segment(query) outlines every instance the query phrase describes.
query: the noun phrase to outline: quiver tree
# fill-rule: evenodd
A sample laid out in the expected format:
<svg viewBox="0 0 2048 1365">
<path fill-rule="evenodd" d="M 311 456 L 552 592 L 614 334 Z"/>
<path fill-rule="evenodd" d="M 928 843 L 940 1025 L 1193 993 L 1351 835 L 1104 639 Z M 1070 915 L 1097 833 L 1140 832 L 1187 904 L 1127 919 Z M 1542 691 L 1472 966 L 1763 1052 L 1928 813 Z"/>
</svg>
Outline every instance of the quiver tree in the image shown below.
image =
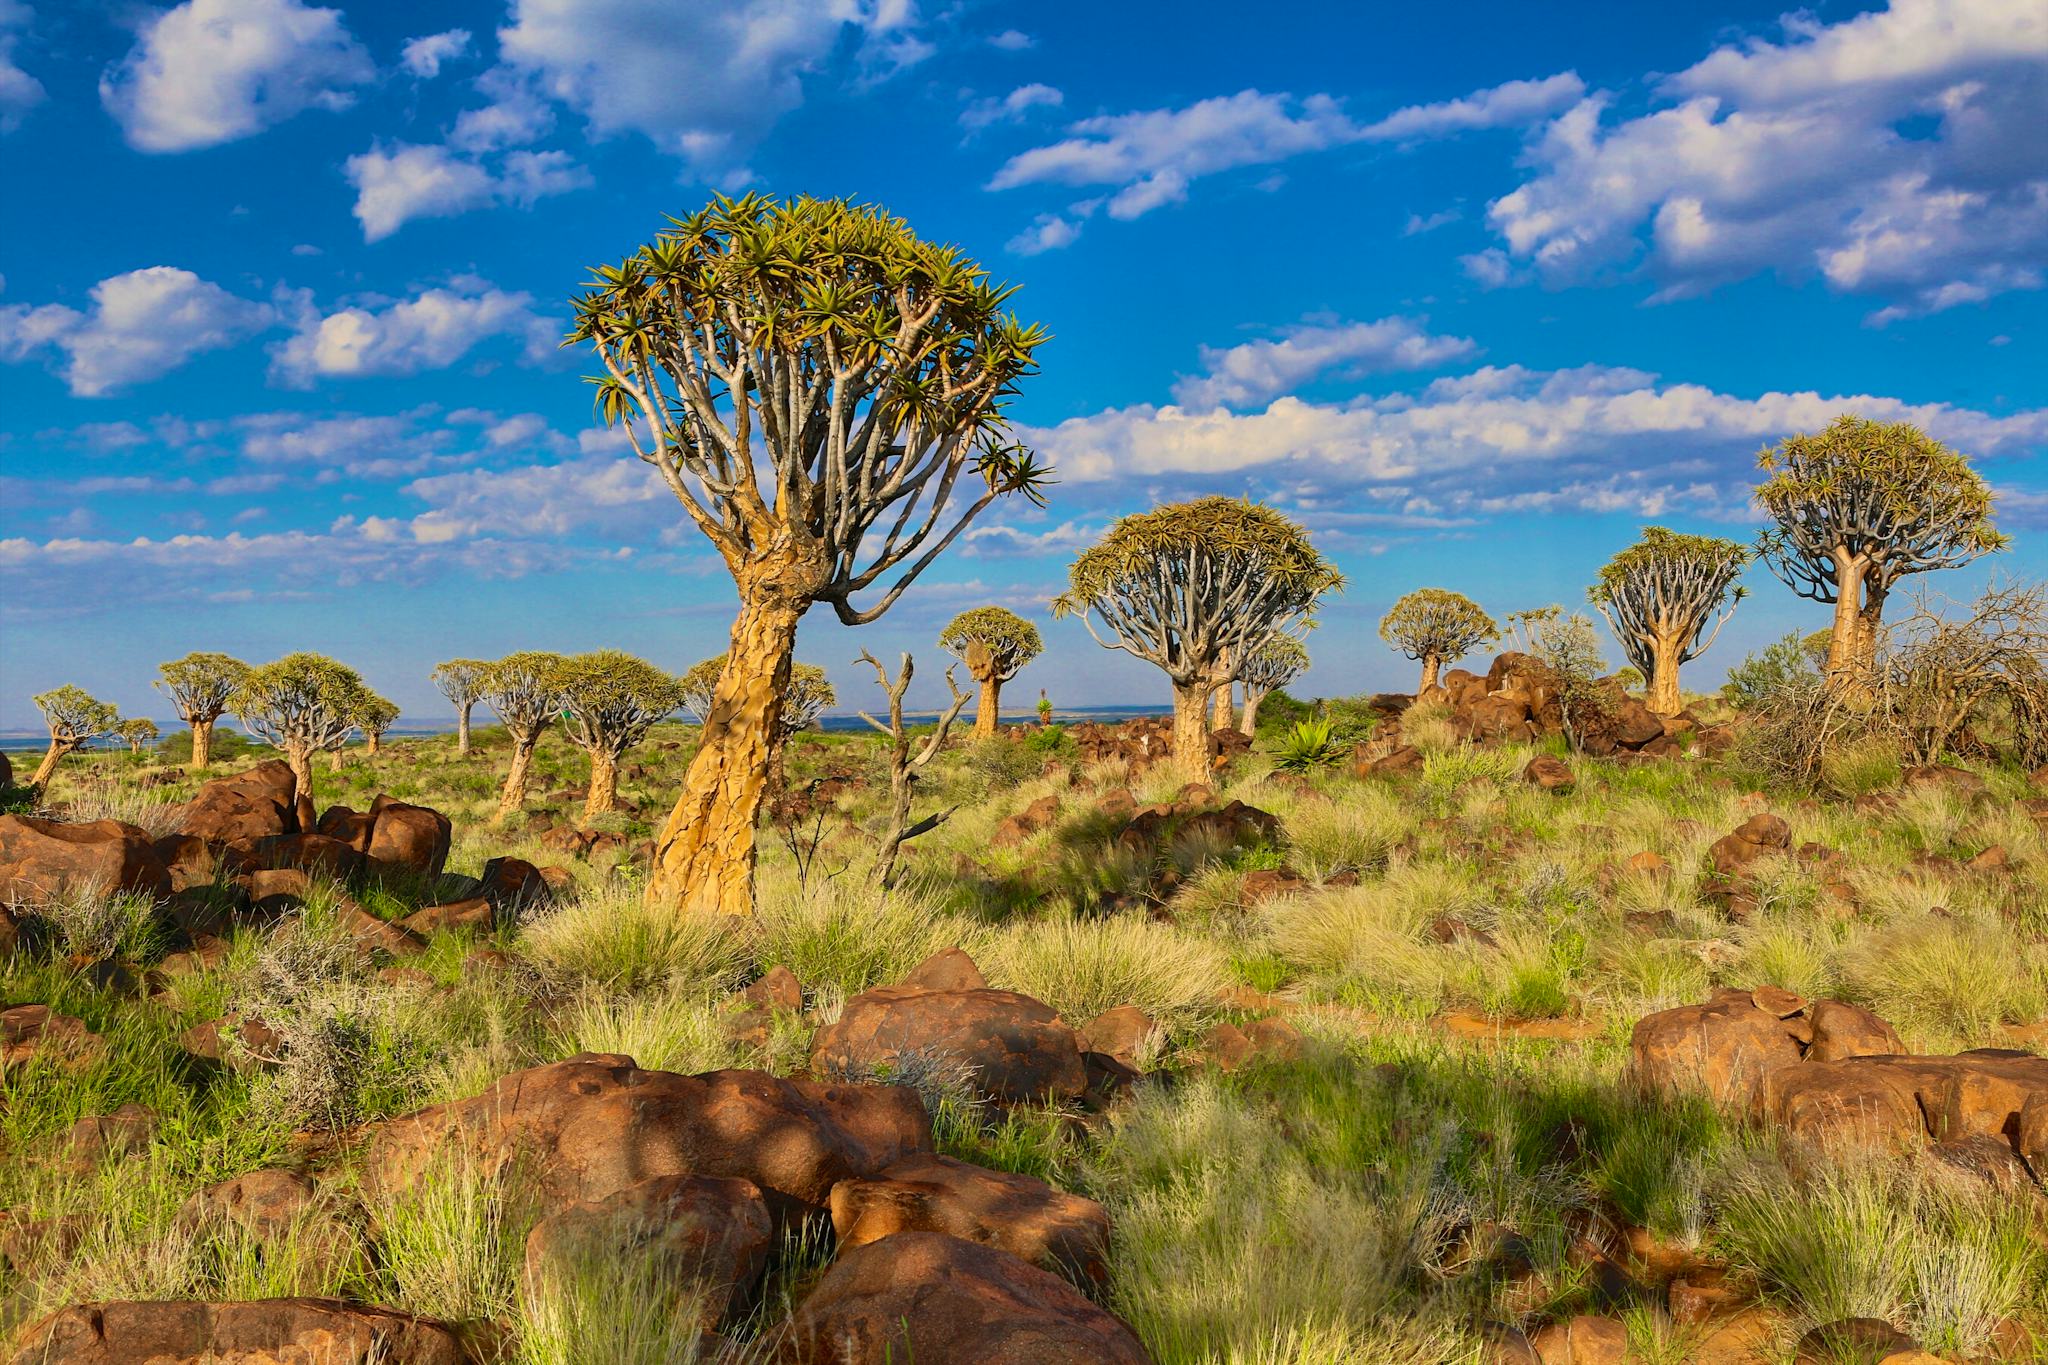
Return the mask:
<svg viewBox="0 0 2048 1365">
<path fill-rule="evenodd" d="M 457 754 L 467 756 L 471 749 L 471 722 L 473 708 L 481 696 L 482 679 L 490 666 L 487 661 L 468 659 L 453 659 L 437 665 L 430 676 L 434 685 L 448 701 L 456 707 L 457 721 Z"/>
<path fill-rule="evenodd" d="M 1436 686 L 1443 667 L 1460 659 L 1477 646 L 1500 637 L 1500 628 L 1479 605 L 1460 593 L 1436 588 L 1422 588 L 1399 598 L 1379 625 L 1380 638 L 1422 665 L 1417 695 Z"/>
<path fill-rule="evenodd" d="M 1053 601 L 1054 616 L 1078 615 L 1098 643 L 1153 663 L 1167 673 L 1174 689 L 1173 754 L 1176 765 L 1191 779 L 1207 778 L 1209 764 L 1208 712 L 1211 695 L 1231 660 L 1275 634 L 1297 635 L 1308 627 L 1308 614 L 1323 594 L 1342 586 L 1342 576 L 1316 550 L 1303 529 L 1270 508 L 1218 495 L 1125 517 L 1071 566 L 1069 590 Z"/>
<path fill-rule="evenodd" d="M 984 508 L 999 497 L 1019 493 L 1038 501 L 1046 473 L 1027 450 L 1003 440 L 1002 408 L 1047 334 L 1002 311 L 1012 294 L 956 249 L 921 241 L 900 218 L 843 200 L 723 198 L 673 226 L 615 267 L 601 267 L 577 306 L 569 341 L 590 343 L 605 371 L 593 379 L 603 420 L 623 426 L 636 454 L 654 467 L 726 564 L 740 597 L 728 655 L 678 802 L 657 841 L 647 889 L 650 902 L 750 913 L 757 827 L 799 619 L 822 600 L 849 626 L 875 621 Z"/>
<path fill-rule="evenodd" d="M 510 766 L 492 822 L 500 825 L 524 803 L 533 755 L 542 735 L 559 709 L 558 679 L 564 656 L 550 652 L 526 651 L 512 654 L 490 665 L 481 680 L 479 698 L 495 712 L 511 739 L 513 748 Z"/>
<path fill-rule="evenodd" d="M 1993 493 L 1963 457 L 1908 423 L 1881 424 L 1844 413 L 1819 433 L 1794 435 L 1758 456 L 1767 477 L 1754 494 L 1771 524 L 1759 539 L 1758 551 L 1775 574 L 1802 597 L 1835 606 L 1826 671 L 1832 690 L 1859 687 L 1873 665 L 1885 600 L 1900 577 L 1965 564 L 2008 543 L 1991 523 Z"/>
<path fill-rule="evenodd" d="M 556 676 L 558 702 L 567 736 L 590 757 L 591 772 L 584 812 L 585 821 L 618 808 L 618 760 L 628 749 L 640 743 L 654 724 L 675 711 L 683 699 L 679 680 L 638 658 L 614 649 L 571 656 L 560 664 Z"/>
<path fill-rule="evenodd" d="M 1276 634 L 1250 649 L 1238 670 L 1238 677 L 1244 688 L 1244 706 L 1240 724 L 1242 733 L 1249 737 L 1256 735 L 1257 713 L 1264 698 L 1277 688 L 1284 687 L 1305 672 L 1309 664 L 1309 656 L 1302 642 L 1292 635 Z"/>
<path fill-rule="evenodd" d="M 1000 689 L 1043 650 L 1040 635 L 1034 624 L 1000 606 L 974 608 L 955 617 L 938 638 L 941 647 L 967 666 L 970 675 L 979 685 L 973 734 L 978 738 L 994 737 L 999 728 Z"/>
<path fill-rule="evenodd" d="M 231 697 L 250 671 L 249 665 L 226 654 L 196 652 L 159 666 L 159 678 L 152 684 L 171 700 L 178 714 L 192 731 L 192 750 L 189 767 L 200 770 L 209 764 L 211 734 L 218 719 L 229 710 Z"/>
<path fill-rule="evenodd" d="M 67 684 L 31 698 L 44 719 L 49 736 L 49 747 L 30 781 L 31 786 L 40 788 L 46 783 L 63 757 L 83 747 L 93 739 L 116 732 L 122 723 L 115 706 L 97 700 L 76 686 Z"/>
<path fill-rule="evenodd" d="M 1684 706 L 1678 668 L 1707 650 L 1745 592 L 1736 582 L 1748 561 L 1748 550 L 1733 541 L 1705 536 L 1682 535 L 1656 526 L 1646 527 L 1640 540 L 1614 557 L 1601 571 L 1588 596 L 1606 621 L 1625 657 L 1648 682 L 1647 708 L 1660 716 L 1675 716 Z"/>
<path fill-rule="evenodd" d="M 356 671 L 328 657 L 301 651 L 251 670 L 238 686 L 230 704 L 246 731 L 283 752 L 295 776 L 295 796 L 312 798 L 311 755 L 322 751 L 338 751 L 355 728 L 370 692 Z"/>
<path fill-rule="evenodd" d="M 156 742 L 160 737 L 160 730 L 154 721 L 147 718 L 131 718 L 120 722 L 115 732 L 127 745 L 131 753 L 138 754 L 147 746 Z"/>
<path fill-rule="evenodd" d="M 357 716 L 357 726 L 364 737 L 366 755 L 375 756 L 379 751 L 382 737 L 391 727 L 401 713 L 397 704 L 378 694 L 370 693 L 365 697 Z"/>
</svg>

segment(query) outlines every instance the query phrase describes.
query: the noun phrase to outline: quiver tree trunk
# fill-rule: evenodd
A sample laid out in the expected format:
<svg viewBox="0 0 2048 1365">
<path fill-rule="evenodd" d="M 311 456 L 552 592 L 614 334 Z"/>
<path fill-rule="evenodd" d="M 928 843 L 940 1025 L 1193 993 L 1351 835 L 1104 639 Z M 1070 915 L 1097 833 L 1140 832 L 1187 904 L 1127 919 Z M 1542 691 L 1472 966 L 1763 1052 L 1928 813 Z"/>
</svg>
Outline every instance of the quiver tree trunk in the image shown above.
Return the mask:
<svg viewBox="0 0 2048 1365">
<path fill-rule="evenodd" d="M 521 808 L 526 797 L 532 760 L 538 740 L 537 734 L 532 740 L 522 741 L 515 738 L 511 763 L 501 794 L 501 800 L 490 822 L 495 825 L 502 824 Z"/>
<path fill-rule="evenodd" d="M 1826 669 L 1829 687 L 1840 694 L 1860 690 L 1859 656 L 1863 624 L 1862 596 L 1868 566 L 1863 560 L 1837 554 L 1836 598 Z"/>
<path fill-rule="evenodd" d="M 329 751 L 329 764 L 330 770 L 337 773 L 342 771 L 345 764 L 344 751 L 338 747 Z"/>
<path fill-rule="evenodd" d="M 365 756 L 374 757 L 379 753 L 381 740 L 381 733 L 373 732 L 366 735 L 365 740 Z"/>
<path fill-rule="evenodd" d="M 591 772 L 584 813 L 586 823 L 598 816 L 616 810 L 618 806 L 618 755 L 599 750 L 591 753 Z"/>
<path fill-rule="evenodd" d="M 1670 634 L 1660 635 L 1651 642 L 1652 668 L 1647 690 L 1647 707 L 1654 714 L 1661 716 L 1674 716 L 1683 710 L 1684 704 L 1679 679 L 1680 637 Z"/>
<path fill-rule="evenodd" d="M 1422 670 L 1418 688 L 1418 697 L 1434 688 L 1438 685 L 1443 660 L 1437 654 L 1426 654 L 1422 660 Z"/>
<path fill-rule="evenodd" d="M 28 785 L 40 789 L 49 779 L 61 758 L 72 751 L 72 747 L 53 739 Z"/>
<path fill-rule="evenodd" d="M 999 702 L 1002 683 L 1000 678 L 991 673 L 977 678 L 979 685 L 976 707 L 976 718 L 973 735 L 976 739 L 994 738 L 999 728 Z"/>
<path fill-rule="evenodd" d="M 1231 681 L 1226 679 L 1218 683 L 1213 694 L 1212 703 L 1211 730 L 1218 730 L 1234 728 L 1235 719 Z"/>
<path fill-rule="evenodd" d="M 191 755 L 188 766 L 193 769 L 202 769 L 208 766 L 210 759 L 211 738 L 215 721 L 209 720 L 195 720 L 190 723 L 192 742 Z"/>
<path fill-rule="evenodd" d="M 1240 732 L 1249 738 L 1256 738 L 1257 714 L 1266 693 L 1247 688 L 1245 694 L 1239 725 Z"/>
<path fill-rule="evenodd" d="M 467 756 L 471 750 L 471 716 L 473 703 L 464 703 L 458 709 L 458 756 Z"/>
<path fill-rule="evenodd" d="M 313 778 L 310 749 L 302 744 L 286 745 L 286 760 L 294 775 L 295 781 L 294 797 L 310 801 L 313 793 Z"/>
<path fill-rule="evenodd" d="M 1205 679 L 1189 683 L 1175 683 L 1172 735 L 1172 759 L 1184 781 L 1206 782 L 1210 775 L 1210 743 L 1209 712 L 1212 683 Z"/>
<path fill-rule="evenodd" d="M 682 912 L 714 911 L 736 915 L 751 914 L 758 817 L 765 798 L 773 736 L 780 722 L 801 607 L 785 599 L 743 601 L 726 661 L 701 730 L 699 748 L 686 773 L 683 790 L 657 842 L 647 890 L 648 903 L 678 907 Z"/>
</svg>

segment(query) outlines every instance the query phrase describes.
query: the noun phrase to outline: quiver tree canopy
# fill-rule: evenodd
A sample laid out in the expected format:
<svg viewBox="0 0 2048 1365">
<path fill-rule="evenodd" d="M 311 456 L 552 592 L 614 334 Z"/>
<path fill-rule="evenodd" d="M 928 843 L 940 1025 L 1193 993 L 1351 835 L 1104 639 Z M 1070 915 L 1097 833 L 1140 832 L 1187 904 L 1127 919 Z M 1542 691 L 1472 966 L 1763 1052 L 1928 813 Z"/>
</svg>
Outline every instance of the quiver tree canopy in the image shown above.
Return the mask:
<svg viewBox="0 0 2048 1365">
<path fill-rule="evenodd" d="M 203 768 L 209 763 L 211 731 L 218 719 L 227 712 L 235 690 L 250 672 L 249 664 L 221 653 L 195 652 L 159 666 L 159 678 L 152 684 L 172 701 L 178 715 L 190 726 L 194 738 L 190 767 Z"/>
<path fill-rule="evenodd" d="M 112 704 L 101 702 L 77 686 L 67 684 L 33 697 L 32 701 L 44 717 L 50 744 L 29 785 L 40 787 L 46 782 L 62 757 L 77 750 L 96 738 L 116 732 L 122 722 L 117 710 Z"/>
<path fill-rule="evenodd" d="M 1423 666 L 1418 691 L 1425 691 L 1436 685 L 1442 667 L 1459 659 L 1484 642 L 1498 638 L 1501 628 L 1477 603 L 1460 593 L 1436 588 L 1422 588 L 1399 598 L 1379 625 L 1380 638 Z"/>
<path fill-rule="evenodd" d="M 437 665 L 430 676 L 435 687 L 457 708 L 458 728 L 458 753 L 467 754 L 470 750 L 471 715 L 474 706 L 481 696 L 482 682 L 490 666 L 487 661 L 471 659 L 453 659 Z"/>
<path fill-rule="evenodd" d="M 1212 690 L 1229 675 L 1232 662 L 1274 634 L 1297 634 L 1307 628 L 1308 614 L 1324 593 L 1342 586 L 1342 576 L 1314 547 L 1304 529 L 1268 507 L 1218 495 L 1125 517 L 1071 566 L 1069 590 L 1053 601 L 1055 617 L 1078 616 L 1099 644 L 1150 661 L 1167 673 L 1175 691 L 1174 759 L 1189 775 L 1207 775 L 1206 712 Z"/>
<path fill-rule="evenodd" d="M 127 743 L 132 752 L 139 752 L 147 745 L 160 739 L 160 729 L 152 719 L 138 717 L 124 720 L 116 728 L 116 732 L 123 741 Z"/>
<path fill-rule="evenodd" d="M 389 730 L 400 714 L 400 708 L 396 703 L 378 694 L 367 693 L 357 713 L 357 727 L 365 737 L 368 750 L 374 754 L 378 750 L 383 734 Z"/>
<path fill-rule="evenodd" d="M 310 758 L 313 753 L 338 749 L 356 728 L 371 693 L 356 671 L 328 657 L 300 651 L 251 670 L 233 694 L 232 709 L 249 733 L 284 752 L 298 780 L 297 795 L 312 796 Z"/>
<path fill-rule="evenodd" d="M 971 676 L 981 685 L 974 734 L 984 738 L 995 734 L 999 724 L 1000 688 L 1043 650 L 1040 635 L 1033 623 L 1002 607 L 989 606 L 967 610 L 954 618 L 938 639 L 942 648 L 967 665 Z"/>
<path fill-rule="evenodd" d="M 584 813 L 588 818 L 617 808 L 618 759 L 626 750 L 641 742 L 653 725 L 676 710 L 683 700 L 683 687 L 677 679 L 641 659 L 614 649 L 571 656 L 556 669 L 556 685 L 564 726 L 570 739 L 589 754 L 593 770 Z"/>
<path fill-rule="evenodd" d="M 1676 715 L 1683 707 L 1677 669 L 1708 649 L 1745 591 L 1736 583 L 1748 561 L 1747 548 L 1730 540 L 1682 534 L 1656 526 L 1646 527 L 1640 540 L 1614 557 L 1602 570 L 1588 597 L 1601 612 L 1626 658 L 1648 680 L 1650 710 L 1661 715 Z"/>
<path fill-rule="evenodd" d="M 1248 736 L 1256 735 L 1257 711 L 1265 697 L 1277 688 L 1286 686 L 1307 670 L 1310 660 L 1304 644 L 1296 637 L 1284 633 L 1270 636 L 1250 650 L 1238 664 L 1237 676 L 1244 689 L 1245 703 L 1240 723 L 1242 732 Z"/>
<path fill-rule="evenodd" d="M 523 803 L 533 754 L 545 729 L 559 709 L 559 676 L 564 657 L 551 652 L 525 651 L 506 656 L 490 665 L 481 680 L 480 697 L 497 715 L 514 743 L 512 760 L 495 819 L 500 822 Z"/>
<path fill-rule="evenodd" d="M 986 506 L 1009 493 L 1040 501 L 1048 475 L 1030 452 L 1007 438 L 1002 411 L 1048 334 L 1005 310 L 1013 293 L 955 247 L 922 241 L 901 218 L 845 200 L 719 198 L 616 265 L 597 268 L 567 340 L 590 344 L 604 371 L 591 378 L 601 419 L 623 428 L 637 456 L 653 467 L 725 561 L 741 597 L 730 648 L 681 797 L 658 840 L 647 892 L 651 901 L 743 913 L 751 911 L 755 837 L 798 620 L 815 601 L 827 601 L 845 624 L 875 621 Z"/>
<path fill-rule="evenodd" d="M 1879 423 L 1844 413 L 1819 433 L 1797 434 L 1759 454 L 1759 467 L 1768 475 L 1753 494 L 1771 523 L 1759 539 L 1758 552 L 1776 575 L 1802 597 L 1836 606 L 1827 667 L 1831 682 L 1839 686 L 1868 671 L 1873 661 L 1885 598 L 1902 576 L 1963 565 L 2008 543 L 1992 523 L 1993 493 L 1964 457 L 1908 423 Z"/>
</svg>

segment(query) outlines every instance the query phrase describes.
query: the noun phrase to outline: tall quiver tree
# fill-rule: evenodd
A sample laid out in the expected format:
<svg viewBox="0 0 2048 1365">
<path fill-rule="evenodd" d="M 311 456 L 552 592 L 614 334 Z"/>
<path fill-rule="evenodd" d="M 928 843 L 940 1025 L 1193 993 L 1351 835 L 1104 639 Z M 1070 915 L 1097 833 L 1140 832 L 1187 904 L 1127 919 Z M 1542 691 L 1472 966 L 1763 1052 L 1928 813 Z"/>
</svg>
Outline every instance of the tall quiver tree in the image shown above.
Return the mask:
<svg viewBox="0 0 2048 1365">
<path fill-rule="evenodd" d="M 487 661 L 470 659 L 453 659 L 437 665 L 430 676 L 435 686 L 456 708 L 458 724 L 458 755 L 467 756 L 471 749 L 471 722 L 473 709 L 480 697 L 481 682 L 490 665 Z"/>
<path fill-rule="evenodd" d="M 1614 557 L 1599 571 L 1599 580 L 1589 591 L 1589 598 L 1601 612 L 1626 658 L 1648 681 L 1648 708 L 1659 716 L 1677 715 L 1684 707 L 1678 668 L 1707 650 L 1745 592 L 1737 582 L 1749 558 L 1745 547 L 1727 539 L 1679 534 L 1654 525 L 1645 529 L 1640 540 Z"/>
<path fill-rule="evenodd" d="M 822 667 L 792 660 L 788 682 L 770 739 L 767 784 L 769 790 L 778 790 L 782 787 L 788 744 L 794 736 L 812 727 L 826 708 L 837 704 L 836 692 Z M 682 705 L 703 727 L 714 708 L 727 656 L 722 654 L 699 662 L 684 673 L 680 680 Z"/>
<path fill-rule="evenodd" d="M 1273 690 L 1287 685 L 1308 669 L 1309 657 L 1305 647 L 1299 639 L 1287 634 L 1274 634 L 1251 649 L 1238 669 L 1238 679 L 1244 688 L 1244 707 L 1240 722 L 1241 732 L 1249 737 L 1256 735 L 1257 713 L 1264 699 Z"/>
<path fill-rule="evenodd" d="M 317 752 L 337 752 L 354 730 L 370 691 L 354 670 L 326 656 L 300 651 L 251 670 L 237 686 L 230 706 L 248 732 L 282 751 L 295 776 L 295 796 L 312 799 L 311 757 Z"/>
<path fill-rule="evenodd" d="M 590 756 L 591 772 L 584 814 L 585 821 L 618 808 L 618 763 L 625 751 L 643 740 L 652 725 L 675 711 L 683 699 L 680 681 L 641 659 L 619 651 L 606 650 L 569 657 L 557 671 L 558 701 L 568 737 Z"/>
<path fill-rule="evenodd" d="M 191 769 L 202 769 L 209 764 L 211 735 L 215 724 L 227 711 L 236 688 L 249 674 L 250 666 L 226 654 L 196 652 L 159 666 L 159 678 L 152 684 L 172 701 L 178 715 L 189 725 L 192 735 Z"/>
<path fill-rule="evenodd" d="M 955 248 L 924 242 L 900 218 L 843 200 L 717 199 L 615 267 L 602 267 L 580 300 L 570 340 L 591 343 L 605 371 L 594 379 L 603 420 L 624 426 L 636 453 L 659 472 L 690 518 L 723 556 L 740 598 L 728 658 L 679 800 L 658 839 L 648 886 L 649 902 L 749 914 L 758 822 L 799 619 L 822 600 L 849 626 L 875 621 L 986 506 L 1007 493 L 1039 498 L 1046 474 L 1027 451 L 1004 440 L 1001 409 L 1047 334 L 1003 311 L 1011 293 Z M 889 578 L 865 607 L 854 599 Z"/>
<path fill-rule="evenodd" d="M 1884 424 L 1843 413 L 1819 433 L 1795 435 L 1759 454 L 1759 466 L 1768 476 L 1754 494 L 1771 523 L 1760 537 L 1758 551 L 1775 574 L 1799 595 L 1835 607 L 1826 668 L 1831 688 L 1856 688 L 1872 668 L 1885 600 L 1900 577 L 1963 565 L 2008 543 L 1991 521 L 1993 493 L 1964 457 L 1907 423 Z"/>
<path fill-rule="evenodd" d="M 1054 616 L 1078 615 L 1099 644 L 1151 662 L 1167 673 L 1174 691 L 1173 754 L 1176 765 L 1191 779 L 1207 778 L 1209 765 L 1208 703 L 1228 661 L 1276 634 L 1299 635 L 1321 595 L 1342 586 L 1342 575 L 1315 550 L 1304 529 L 1267 507 L 1218 495 L 1123 518 L 1070 568 L 1070 589 L 1053 601 Z"/>
<path fill-rule="evenodd" d="M 955 617 L 938 638 L 940 646 L 966 665 L 979 687 L 974 734 L 976 738 L 992 738 L 999 729 L 1000 688 L 1043 650 L 1040 634 L 1032 623 L 1003 607 L 991 606 L 972 609 Z"/>
<path fill-rule="evenodd" d="M 366 756 L 376 756 L 380 750 L 382 737 L 391 727 L 402 712 L 397 704 L 378 694 L 368 692 L 357 715 L 357 725 L 364 737 Z"/>
<path fill-rule="evenodd" d="M 1399 598 L 1379 625 L 1382 639 L 1422 666 L 1417 695 L 1436 687 L 1443 667 L 1460 659 L 1476 647 L 1499 637 L 1500 627 L 1477 603 L 1460 593 L 1436 588 L 1423 588 Z"/>
<path fill-rule="evenodd" d="M 550 652 L 527 651 L 512 654 L 490 665 L 481 679 L 479 698 L 495 712 L 511 739 L 513 748 L 510 765 L 492 823 L 501 824 L 524 804 L 534 752 L 548 725 L 560 708 L 559 679 L 565 656 Z"/>
<path fill-rule="evenodd" d="M 98 701 L 78 686 L 68 684 L 31 698 L 43 716 L 49 736 L 49 747 L 30 781 L 31 786 L 40 788 L 46 783 L 62 758 L 83 747 L 93 739 L 117 732 L 122 722 L 114 705 Z"/>
</svg>

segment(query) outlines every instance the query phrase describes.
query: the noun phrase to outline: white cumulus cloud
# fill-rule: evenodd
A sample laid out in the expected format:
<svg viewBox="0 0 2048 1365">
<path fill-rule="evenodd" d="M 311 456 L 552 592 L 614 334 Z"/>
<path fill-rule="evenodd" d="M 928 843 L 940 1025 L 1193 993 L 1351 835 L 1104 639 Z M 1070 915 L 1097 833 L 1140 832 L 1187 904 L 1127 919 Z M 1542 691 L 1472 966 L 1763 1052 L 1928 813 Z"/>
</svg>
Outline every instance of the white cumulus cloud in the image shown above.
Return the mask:
<svg viewBox="0 0 2048 1365">
<path fill-rule="evenodd" d="M 1032 83 L 1018 87 L 1002 97 L 993 96 L 972 101 L 960 114 L 960 123 L 972 132 L 998 123 L 1020 121 L 1034 108 L 1055 108 L 1063 104 L 1063 93 L 1056 88 L 1040 83 Z"/>
<path fill-rule="evenodd" d="M 294 334 L 272 348 L 272 373 L 282 384 L 309 387 L 317 378 L 412 374 L 453 365 L 493 338 L 510 337 L 525 360 L 538 363 L 554 352 L 562 324 L 535 311 L 531 294 L 503 291 L 478 280 L 466 280 L 383 305 L 346 307 L 324 315 L 310 310 L 298 321 Z"/>
<path fill-rule="evenodd" d="M 0 133 L 10 132 L 19 126 L 22 116 L 45 98 L 46 91 L 40 81 L 21 67 L 16 58 L 22 34 L 29 26 L 33 16 L 28 6 L 20 0 L 0 0 Z"/>
<path fill-rule="evenodd" d="M 442 145 L 399 144 L 377 147 L 347 159 L 345 173 L 358 192 L 354 212 L 369 243 L 384 239 L 415 218 L 455 216 L 502 201 L 528 206 L 541 198 L 589 186 L 592 177 L 560 151 L 515 151 L 503 157 L 499 173 Z"/>
<path fill-rule="evenodd" d="M 100 82 L 101 101 L 121 126 L 131 147 L 150 152 L 178 152 L 244 139 L 310 108 L 340 110 L 353 102 L 352 90 L 375 76 L 371 58 L 349 32 L 338 9 L 309 8 L 297 0 L 190 0 L 151 17 L 140 26 L 135 46 Z"/>
<path fill-rule="evenodd" d="M 439 75 L 442 65 L 467 54 L 472 36 L 468 30 L 457 28 L 408 40 L 402 49 L 401 64 L 409 74 L 424 80 L 434 79 Z"/>
<path fill-rule="evenodd" d="M 175 370 L 198 354 L 230 346 L 272 325 L 277 315 L 270 304 L 242 298 L 180 267 L 155 266 L 109 277 L 91 288 L 89 306 L 82 311 L 61 304 L 0 306 L 0 360 L 19 361 L 55 352 L 63 358 L 58 366 L 74 395 L 96 398 Z"/>
<path fill-rule="evenodd" d="M 1479 348 L 1470 338 L 1431 334 L 1420 319 L 1395 316 L 1368 322 L 1304 323 L 1284 330 L 1279 337 L 1253 341 L 1226 348 L 1201 347 L 1202 375 L 1180 380 L 1174 388 L 1175 402 L 1187 408 L 1241 407 L 1264 402 L 1321 375 L 1353 376 L 1374 372 L 1427 369 L 1472 356 Z"/>
</svg>

